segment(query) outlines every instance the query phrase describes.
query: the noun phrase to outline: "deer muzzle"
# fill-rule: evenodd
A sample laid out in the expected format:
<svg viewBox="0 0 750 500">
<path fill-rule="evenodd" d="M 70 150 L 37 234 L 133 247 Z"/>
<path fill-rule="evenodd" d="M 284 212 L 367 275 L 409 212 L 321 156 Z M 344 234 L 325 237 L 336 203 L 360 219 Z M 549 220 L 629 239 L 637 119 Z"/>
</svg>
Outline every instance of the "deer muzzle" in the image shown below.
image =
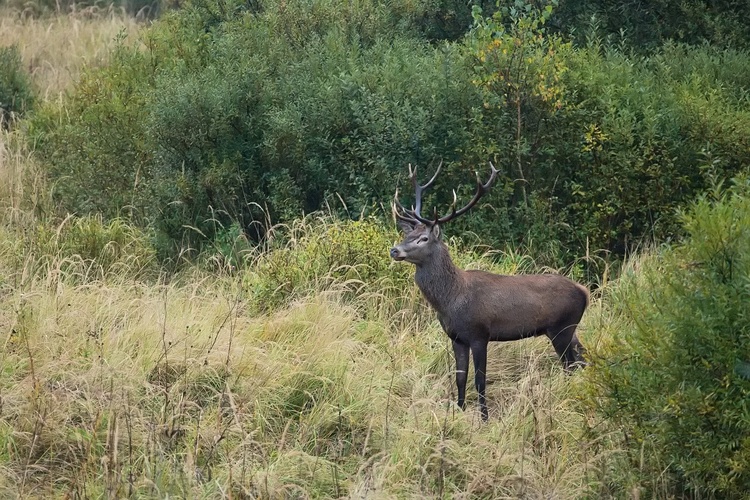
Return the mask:
<svg viewBox="0 0 750 500">
<path fill-rule="evenodd" d="M 406 256 L 405 252 L 398 247 L 393 247 L 390 251 L 390 255 L 394 260 L 399 261 L 403 261 L 406 257 Z"/>
</svg>

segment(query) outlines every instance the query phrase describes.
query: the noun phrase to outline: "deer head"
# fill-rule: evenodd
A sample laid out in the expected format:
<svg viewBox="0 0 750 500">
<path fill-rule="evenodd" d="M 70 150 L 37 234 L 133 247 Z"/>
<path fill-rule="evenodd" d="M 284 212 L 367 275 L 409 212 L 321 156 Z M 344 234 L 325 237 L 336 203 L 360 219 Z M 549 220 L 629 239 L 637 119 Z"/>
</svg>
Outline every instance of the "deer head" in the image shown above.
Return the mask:
<svg viewBox="0 0 750 500">
<path fill-rule="evenodd" d="M 435 208 L 433 218 L 429 219 L 422 216 L 422 194 L 433 185 L 442 167 L 442 161 L 430 180 L 425 185 L 420 185 L 417 179 L 417 169 L 409 164 L 409 179 L 413 186 L 415 194 L 415 202 L 410 209 L 405 208 L 398 199 L 398 189 L 396 192 L 392 206 L 394 216 L 405 237 L 401 243 L 391 249 L 391 256 L 394 260 L 411 262 L 418 265 L 430 258 L 435 250 L 435 244 L 440 241 L 440 226 L 469 211 L 489 189 L 495 181 L 498 172 L 490 161 L 491 174 L 489 180 L 483 184 L 478 174 L 476 178 L 476 190 L 472 199 L 462 208 L 456 210 L 457 196 L 454 189 L 453 194 L 453 200 L 449 212 L 441 218 Z"/>
</svg>

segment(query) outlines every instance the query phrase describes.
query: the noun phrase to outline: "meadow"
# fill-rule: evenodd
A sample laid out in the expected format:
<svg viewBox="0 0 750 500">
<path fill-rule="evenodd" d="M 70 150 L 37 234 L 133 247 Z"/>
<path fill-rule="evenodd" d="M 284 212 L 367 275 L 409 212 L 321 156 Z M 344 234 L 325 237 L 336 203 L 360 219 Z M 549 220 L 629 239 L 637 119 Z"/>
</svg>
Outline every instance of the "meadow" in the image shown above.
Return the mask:
<svg viewBox="0 0 750 500">
<path fill-rule="evenodd" d="M 393 270 L 398 282 L 362 281 L 356 268 L 344 276 L 314 275 L 308 290 L 296 292 L 273 312 L 261 313 L 252 289 L 261 261 L 257 255 L 240 255 L 253 261 L 240 272 L 208 263 L 171 277 L 142 271 L 154 263 L 122 241 L 108 268 L 74 253 L 61 242 L 70 220 L 44 231 L 48 188 L 33 159 L 14 136 L 21 131 L 3 131 L 0 153 L 3 223 L 0 239 L 0 323 L 3 334 L 0 439 L 0 496 L 42 497 L 48 495 L 90 498 L 131 496 L 230 497 L 383 497 L 420 496 L 571 498 L 589 495 L 595 482 L 605 488 L 607 464 L 615 450 L 587 437 L 587 417 L 574 398 L 575 378 L 564 375 L 546 338 L 492 347 L 489 368 L 490 423 L 482 424 L 473 395 L 465 413 L 455 407 L 451 345 L 409 279 L 407 267 Z M 28 20 L 6 14 L 0 18 L 2 38 L 19 44 L 45 99 L 58 99 L 85 66 L 106 61 L 107 47 L 120 32 L 135 33 L 138 29 L 128 17 L 111 14 L 82 19 L 72 16 Z M 603 313 L 597 300 L 587 314 L 581 336 L 590 344 L 599 334 Z M 480 256 L 466 265 L 534 267 L 520 258 L 484 259 Z M 326 217 L 303 222 L 298 232 L 325 232 L 325 227 L 342 223 Z M 378 249 L 387 260 L 389 246 L 399 235 L 383 228 Z"/>
<path fill-rule="evenodd" d="M 588 283 L 580 265 L 551 270 L 520 251 L 492 249 L 470 239 L 448 238 L 452 253 L 459 266 L 503 273 L 561 272 L 583 282 L 593 293 L 578 334 L 592 355 L 592 367 L 566 375 L 546 337 L 490 346 L 488 361 L 489 422 L 482 422 L 472 386 L 465 412 L 455 406 L 454 362 L 450 342 L 412 280 L 412 266 L 391 262 L 387 252 L 399 236 L 394 225 L 367 216 L 353 221 L 320 211 L 284 224 L 268 224 L 262 244 L 255 243 L 228 227 L 200 256 L 186 255 L 176 266 L 164 267 L 150 242 L 152 234 L 122 218 L 59 214 L 52 195 L 56 187 L 26 136 L 27 124 L 0 130 L 0 497 L 5 498 L 560 498 L 668 498 L 702 496 L 664 472 L 671 465 L 660 456 L 650 460 L 650 440 L 632 436 L 599 411 L 600 391 L 611 375 L 608 354 L 623 354 L 621 337 L 633 327 L 638 297 L 664 267 L 661 248 L 647 248 L 619 263 L 616 271 L 599 262 L 600 273 Z M 17 45 L 42 101 L 61 101 L 85 72 L 107 63 L 115 43 L 138 44 L 143 25 L 114 9 L 92 10 L 36 19 L 16 10 L 0 10 L 0 41 Z"/>
</svg>

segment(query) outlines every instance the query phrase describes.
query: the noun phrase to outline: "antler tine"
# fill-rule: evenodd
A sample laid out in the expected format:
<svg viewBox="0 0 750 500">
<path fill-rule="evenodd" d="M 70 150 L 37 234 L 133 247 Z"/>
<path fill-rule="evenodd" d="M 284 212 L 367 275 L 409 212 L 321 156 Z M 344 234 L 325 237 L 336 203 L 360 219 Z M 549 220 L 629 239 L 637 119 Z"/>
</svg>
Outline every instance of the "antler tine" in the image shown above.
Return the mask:
<svg viewBox="0 0 750 500">
<path fill-rule="evenodd" d="M 451 212 L 447 215 L 434 221 L 437 224 L 443 224 L 465 213 L 472 208 L 489 189 L 492 185 L 497 177 L 498 171 L 490 160 L 489 164 L 491 169 L 491 173 L 490 177 L 486 183 L 482 183 L 478 173 L 476 173 L 477 181 L 476 191 L 473 197 L 467 205 L 456 211 L 456 195 L 454 190 L 454 200 L 451 206 Z"/>
<path fill-rule="evenodd" d="M 409 174 L 409 178 L 413 186 L 415 193 L 415 205 L 412 206 L 412 215 L 419 215 L 421 212 L 421 195 L 422 187 L 418 184 L 417 175 L 417 168 L 415 165 L 413 168 L 411 162 L 408 165 Z"/>
<path fill-rule="evenodd" d="M 399 220 L 412 223 L 417 221 L 414 217 L 412 212 L 404 207 L 400 202 L 398 198 L 398 189 L 397 187 L 394 197 L 393 201 L 391 205 L 392 209 L 392 213 L 397 220 Z"/>
<path fill-rule="evenodd" d="M 441 160 L 433 176 L 428 182 L 423 185 L 419 185 L 417 178 L 417 169 L 416 165 L 413 169 L 411 164 L 408 165 L 409 171 L 409 177 L 413 185 L 415 193 L 415 205 L 413 209 L 413 213 L 417 219 L 426 224 L 428 220 L 422 219 L 421 215 L 422 201 L 422 193 L 427 189 L 432 186 L 440 172 L 443 162 Z"/>
<path fill-rule="evenodd" d="M 415 212 L 414 208 L 408 209 L 403 206 L 398 199 L 398 189 L 396 192 L 392 205 L 392 213 L 396 219 L 412 224 L 418 223 L 420 222 L 424 224 L 434 224 L 434 221 L 423 218 L 419 214 Z"/>
<path fill-rule="evenodd" d="M 442 166 L 442 160 L 435 173 L 429 181 L 423 185 L 419 184 L 417 178 L 417 168 L 412 166 L 412 164 L 408 164 L 409 178 L 413 186 L 415 193 L 415 205 L 410 209 L 405 208 L 398 199 L 398 189 L 397 189 L 392 206 L 392 210 L 396 218 L 400 220 L 413 223 L 418 222 L 429 225 L 435 224 L 438 218 L 437 213 L 434 220 L 427 219 L 421 216 L 422 200 L 422 195 L 425 190 L 432 186 L 436 179 Z"/>
<path fill-rule="evenodd" d="M 444 161 L 440 160 L 439 164 L 434 174 L 430 180 L 424 185 L 423 184 L 422 188 L 425 189 L 429 188 L 433 184 L 441 170 L 443 162 Z"/>
<path fill-rule="evenodd" d="M 449 214 L 443 217 L 439 217 L 437 209 L 434 210 L 434 218 L 430 219 L 424 218 L 421 214 L 422 202 L 422 195 L 425 190 L 432 186 L 441 170 L 442 164 L 442 160 L 437 167 L 436 171 L 427 183 L 420 185 L 417 179 L 417 168 L 408 164 L 409 178 L 412 183 L 415 193 L 415 205 L 410 209 L 405 208 L 400 202 L 398 198 L 398 188 L 396 191 L 392 205 L 392 211 L 395 217 L 399 220 L 412 223 L 419 222 L 429 225 L 444 224 L 470 210 L 489 189 L 494 183 L 499 172 L 491 161 L 489 163 L 491 174 L 487 182 L 483 183 L 478 173 L 476 173 L 476 191 L 469 203 L 460 209 L 456 209 L 457 197 L 455 190 L 453 190 L 453 200 Z"/>
</svg>

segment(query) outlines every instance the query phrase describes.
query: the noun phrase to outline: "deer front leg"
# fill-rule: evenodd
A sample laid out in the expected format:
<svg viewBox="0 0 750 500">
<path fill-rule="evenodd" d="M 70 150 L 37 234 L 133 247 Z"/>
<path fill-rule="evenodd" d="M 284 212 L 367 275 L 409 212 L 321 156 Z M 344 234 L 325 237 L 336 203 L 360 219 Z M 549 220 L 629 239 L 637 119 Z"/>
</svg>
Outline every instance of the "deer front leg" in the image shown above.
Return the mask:
<svg viewBox="0 0 750 500">
<path fill-rule="evenodd" d="M 475 381 L 476 387 L 479 397 L 479 403 L 483 421 L 488 421 L 488 410 L 485 397 L 486 381 L 487 348 L 489 344 L 485 341 L 477 341 L 472 343 L 471 348 L 474 363 L 475 373 Z"/>
<path fill-rule="evenodd" d="M 456 382 L 458 393 L 458 399 L 457 404 L 462 410 L 465 409 L 465 395 L 469 361 L 469 353 L 470 349 L 468 345 L 463 344 L 456 340 L 453 340 L 453 345 L 454 355 L 456 362 Z"/>
</svg>

